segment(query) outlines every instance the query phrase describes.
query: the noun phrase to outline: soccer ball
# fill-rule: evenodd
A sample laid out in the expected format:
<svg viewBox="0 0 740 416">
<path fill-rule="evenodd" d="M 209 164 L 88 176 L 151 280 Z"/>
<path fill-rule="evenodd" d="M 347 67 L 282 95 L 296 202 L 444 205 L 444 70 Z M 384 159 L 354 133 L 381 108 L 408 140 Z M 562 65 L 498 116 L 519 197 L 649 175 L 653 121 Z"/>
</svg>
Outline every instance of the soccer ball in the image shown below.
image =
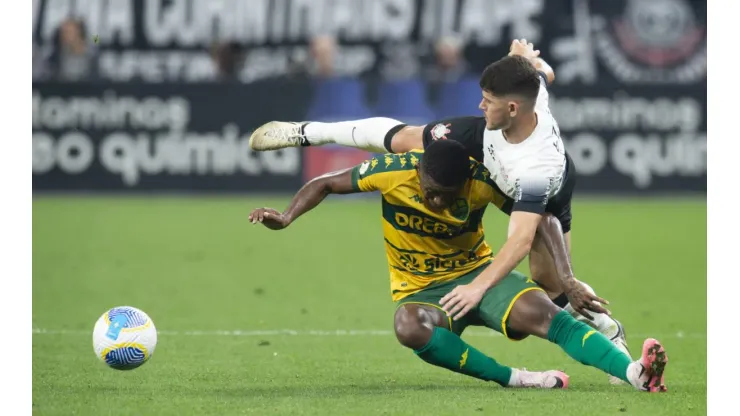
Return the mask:
<svg viewBox="0 0 740 416">
<path fill-rule="evenodd" d="M 153 322 L 146 313 L 136 308 L 128 306 L 124 306 L 111 309 L 103 314 L 95 324 L 93 335 L 93 346 L 96 356 L 112 368 L 119 370 L 129 370 L 134 369 L 142 365 L 153 355 L 157 342 L 157 332 Z"/>
</svg>

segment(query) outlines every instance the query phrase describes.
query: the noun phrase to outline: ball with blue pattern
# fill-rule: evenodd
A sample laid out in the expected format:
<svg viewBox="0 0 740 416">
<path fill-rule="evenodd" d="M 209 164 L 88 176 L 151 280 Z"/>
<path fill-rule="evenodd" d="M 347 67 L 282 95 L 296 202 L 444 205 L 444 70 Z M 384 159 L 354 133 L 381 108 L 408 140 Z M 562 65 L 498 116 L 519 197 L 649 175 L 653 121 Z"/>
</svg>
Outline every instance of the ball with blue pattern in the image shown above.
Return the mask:
<svg viewBox="0 0 740 416">
<path fill-rule="evenodd" d="M 149 360 L 152 356 L 157 343 L 157 332 L 153 322 L 149 316 L 141 310 L 130 306 L 123 306 L 113 308 L 105 312 L 96 322 L 93 333 L 93 346 L 97 357 L 111 368 L 119 370 L 131 370 L 139 367 Z"/>
</svg>

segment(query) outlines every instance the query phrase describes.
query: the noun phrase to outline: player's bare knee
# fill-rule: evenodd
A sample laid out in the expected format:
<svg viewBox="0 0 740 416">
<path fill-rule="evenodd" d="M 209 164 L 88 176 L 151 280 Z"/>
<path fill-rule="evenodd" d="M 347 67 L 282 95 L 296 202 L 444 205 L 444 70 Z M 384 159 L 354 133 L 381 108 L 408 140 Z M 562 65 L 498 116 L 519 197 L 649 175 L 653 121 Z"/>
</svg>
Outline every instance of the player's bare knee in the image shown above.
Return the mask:
<svg viewBox="0 0 740 416">
<path fill-rule="evenodd" d="M 417 149 L 423 149 L 423 126 L 405 126 L 395 134 L 391 140 L 391 149 L 393 153 L 402 153 Z"/>
<path fill-rule="evenodd" d="M 510 326 L 517 331 L 537 336 L 546 340 L 553 317 L 561 310 L 557 306 L 553 304 L 544 292 L 540 291 L 530 291 L 521 296 L 512 309 L 510 316 Z"/>
<path fill-rule="evenodd" d="M 420 349 L 428 343 L 431 337 L 434 325 L 424 310 L 417 305 L 411 304 L 407 304 L 398 308 L 394 317 L 394 328 L 397 339 L 403 345 L 412 349 Z"/>
</svg>

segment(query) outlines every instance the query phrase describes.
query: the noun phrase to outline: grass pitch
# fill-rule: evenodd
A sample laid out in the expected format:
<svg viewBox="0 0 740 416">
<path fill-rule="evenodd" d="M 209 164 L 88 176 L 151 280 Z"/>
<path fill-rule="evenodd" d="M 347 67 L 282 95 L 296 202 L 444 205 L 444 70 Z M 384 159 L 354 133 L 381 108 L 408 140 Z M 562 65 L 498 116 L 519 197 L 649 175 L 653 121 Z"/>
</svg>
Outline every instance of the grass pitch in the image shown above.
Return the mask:
<svg viewBox="0 0 740 416">
<path fill-rule="evenodd" d="M 257 206 L 285 207 L 287 199 L 265 198 L 198 199 L 194 198 L 131 199 L 123 198 L 36 198 L 33 203 L 33 409 L 35 414 L 83 415 L 284 414 L 344 415 L 493 414 L 706 414 L 706 200 L 574 201 L 573 256 L 577 276 L 610 301 L 613 315 L 625 325 L 632 353 L 638 355 L 644 337 L 653 336 L 664 342 L 670 361 L 666 374 L 667 394 L 651 395 L 609 385 L 605 374 L 575 362 L 554 345 L 536 338 L 512 343 L 481 328 L 469 329 L 463 338 L 504 364 L 531 369 L 563 369 L 572 377 L 568 391 L 514 391 L 427 365 L 398 344 L 391 332 L 393 312 L 380 225 L 380 205 L 378 199 L 329 200 L 282 232 L 275 232 L 247 223 L 248 211 Z M 124 373 L 109 369 L 94 356 L 91 343 L 93 323 L 106 309 L 121 305 L 135 306 L 150 314 L 161 334 L 154 357 L 141 368 Z M 490 208 L 485 218 L 488 241 L 497 249 L 505 238 L 507 217 Z"/>
</svg>

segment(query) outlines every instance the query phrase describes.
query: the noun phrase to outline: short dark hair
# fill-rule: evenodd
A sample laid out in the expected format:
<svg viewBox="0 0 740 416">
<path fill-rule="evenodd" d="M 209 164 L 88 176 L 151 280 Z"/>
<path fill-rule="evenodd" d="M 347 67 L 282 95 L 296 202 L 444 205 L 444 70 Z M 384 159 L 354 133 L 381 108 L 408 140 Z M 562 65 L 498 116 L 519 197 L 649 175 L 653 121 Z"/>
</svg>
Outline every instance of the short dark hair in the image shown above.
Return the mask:
<svg viewBox="0 0 740 416">
<path fill-rule="evenodd" d="M 540 84 L 539 74 L 533 64 L 527 59 L 517 55 L 505 57 L 487 66 L 483 72 L 479 84 L 482 89 L 496 96 L 515 95 L 520 95 L 528 99 L 535 101 L 539 92 Z"/>
<path fill-rule="evenodd" d="M 446 187 L 458 186 L 463 184 L 470 176 L 470 162 L 467 150 L 461 143 L 451 140 L 437 140 L 426 147 L 421 162 L 421 168 L 436 184 Z"/>
</svg>

